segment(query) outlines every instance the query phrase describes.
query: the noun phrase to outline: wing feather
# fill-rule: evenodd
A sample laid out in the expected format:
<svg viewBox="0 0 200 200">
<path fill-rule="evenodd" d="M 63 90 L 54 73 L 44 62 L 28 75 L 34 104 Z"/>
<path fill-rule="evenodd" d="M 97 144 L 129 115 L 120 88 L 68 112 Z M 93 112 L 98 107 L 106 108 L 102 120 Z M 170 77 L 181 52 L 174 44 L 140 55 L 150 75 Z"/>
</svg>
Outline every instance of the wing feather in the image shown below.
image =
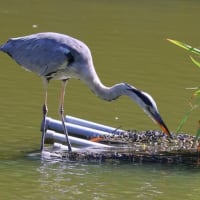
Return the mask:
<svg viewBox="0 0 200 200">
<path fill-rule="evenodd" d="M 55 38 L 26 36 L 27 37 L 24 37 L 9 39 L 8 42 L 1 47 L 1 50 L 5 52 L 13 58 L 16 62 L 24 67 L 29 70 L 41 76 L 44 76 L 59 69 L 59 67 L 64 63 L 73 61 L 72 60 L 72 54 L 70 53 L 72 49 L 71 47 L 64 43 L 62 45 L 61 41 L 57 41 Z"/>
</svg>

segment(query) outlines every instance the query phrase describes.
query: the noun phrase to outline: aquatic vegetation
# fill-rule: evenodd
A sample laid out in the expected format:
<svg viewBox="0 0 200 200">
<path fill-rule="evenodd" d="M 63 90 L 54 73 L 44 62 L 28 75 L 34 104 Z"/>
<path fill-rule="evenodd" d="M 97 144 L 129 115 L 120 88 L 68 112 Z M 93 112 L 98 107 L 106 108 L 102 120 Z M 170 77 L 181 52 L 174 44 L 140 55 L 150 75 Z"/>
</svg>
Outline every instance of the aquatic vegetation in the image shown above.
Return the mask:
<svg viewBox="0 0 200 200">
<path fill-rule="evenodd" d="M 182 127 L 187 120 L 193 110 L 197 108 L 200 104 L 200 87 L 195 87 L 193 88 L 186 88 L 189 89 L 194 89 L 195 91 L 192 95 L 189 101 L 190 109 L 184 116 L 179 124 L 178 129 L 177 127 L 177 132 L 179 132 L 182 128 Z M 170 42 L 186 50 L 199 56 L 200 56 L 200 49 L 193 47 L 190 45 L 183 42 L 181 42 L 177 40 L 167 39 Z M 193 56 L 189 55 L 189 56 L 191 60 L 196 66 L 200 68 L 200 62 L 196 60 Z M 200 127 L 198 127 L 196 137 L 196 141 L 199 138 L 200 134 Z M 198 101 L 195 101 L 195 105 L 194 103 L 191 103 L 195 100 L 194 99 Z"/>
</svg>

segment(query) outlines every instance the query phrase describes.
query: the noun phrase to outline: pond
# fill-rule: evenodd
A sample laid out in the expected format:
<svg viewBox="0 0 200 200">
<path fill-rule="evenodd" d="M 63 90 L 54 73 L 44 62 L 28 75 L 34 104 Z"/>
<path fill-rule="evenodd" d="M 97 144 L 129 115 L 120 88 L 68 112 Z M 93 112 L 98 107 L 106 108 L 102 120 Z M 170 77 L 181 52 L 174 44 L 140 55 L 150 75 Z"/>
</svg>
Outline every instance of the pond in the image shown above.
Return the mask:
<svg viewBox="0 0 200 200">
<path fill-rule="evenodd" d="M 175 0 L 171 1 L 147 0 L 140 1 L 120 0 L 111 1 L 85 0 L 68 0 L 64 1 L 46 0 L 41 1 L 35 0 L 19 0 L 15 1 L 8 0 L 1 1 L 0 12 L 0 44 L 4 43 L 9 37 L 16 37 L 33 33 L 50 31 L 68 34 L 85 42 L 91 49 L 96 70 L 103 83 L 109 86 L 119 82 L 126 82 L 151 94 L 157 102 L 158 108 L 165 122 L 171 131 L 175 132 L 181 119 L 190 108 L 188 103 L 193 91 L 184 88 L 199 86 L 200 71 L 190 60 L 187 52 L 169 43 L 166 38 L 178 39 L 199 48 L 199 35 L 200 29 L 198 25 L 200 2 L 195 0 L 187 1 Z M 0 76 L 1 93 L 0 104 L 1 135 L 0 146 L 0 193 L 1 199 L 92 199 L 164 199 L 199 199 L 200 192 L 199 185 L 199 166 L 163 164 L 127 163 L 122 164 L 104 163 L 72 163 L 42 160 L 37 156 L 31 156 L 39 150 L 41 133 L 40 126 L 42 118 L 43 88 L 40 78 L 22 69 L 6 55 L 0 54 L 1 71 Z M 70 80 L 67 90 L 65 102 L 65 112 L 70 115 L 124 129 L 148 130 L 153 129 L 160 129 L 143 112 L 136 104 L 126 97 L 122 97 L 116 101 L 110 102 L 105 102 L 93 95 L 88 88 L 78 80 Z M 49 116 L 58 118 L 58 103 L 60 87 L 60 81 L 51 81 L 48 98 Z M 197 109 L 191 115 L 189 119 L 184 125 L 182 131 L 195 135 L 198 126 L 199 110 Z"/>
</svg>

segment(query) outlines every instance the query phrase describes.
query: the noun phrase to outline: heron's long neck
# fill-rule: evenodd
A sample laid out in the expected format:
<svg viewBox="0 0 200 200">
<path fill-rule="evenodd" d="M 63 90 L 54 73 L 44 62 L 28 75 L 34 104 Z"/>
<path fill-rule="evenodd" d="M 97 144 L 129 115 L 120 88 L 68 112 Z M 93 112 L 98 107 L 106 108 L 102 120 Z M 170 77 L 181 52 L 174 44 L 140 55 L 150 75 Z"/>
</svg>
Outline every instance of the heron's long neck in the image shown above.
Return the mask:
<svg viewBox="0 0 200 200">
<path fill-rule="evenodd" d="M 94 69 L 93 70 L 92 72 L 87 74 L 87 76 L 83 76 L 85 77 L 82 79 L 91 90 L 93 92 L 99 97 L 105 100 L 110 101 L 114 100 L 115 99 L 124 94 L 124 89 L 123 84 L 117 84 L 111 87 L 108 87 L 103 84 L 100 80 Z"/>
</svg>

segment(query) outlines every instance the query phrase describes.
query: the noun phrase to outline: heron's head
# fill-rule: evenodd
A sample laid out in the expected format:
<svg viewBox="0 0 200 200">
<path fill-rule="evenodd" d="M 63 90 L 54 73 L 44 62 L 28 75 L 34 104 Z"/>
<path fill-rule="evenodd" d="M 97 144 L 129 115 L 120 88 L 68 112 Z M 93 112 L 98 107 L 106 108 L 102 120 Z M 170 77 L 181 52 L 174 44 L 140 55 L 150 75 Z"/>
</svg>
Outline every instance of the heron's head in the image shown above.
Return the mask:
<svg viewBox="0 0 200 200">
<path fill-rule="evenodd" d="M 126 90 L 126 94 L 132 98 L 144 111 L 149 117 L 161 127 L 162 131 L 166 134 L 171 138 L 172 137 L 169 130 L 162 119 L 158 111 L 156 103 L 152 97 L 147 93 L 137 89 L 134 87 L 128 84 L 125 84 Z"/>
</svg>

